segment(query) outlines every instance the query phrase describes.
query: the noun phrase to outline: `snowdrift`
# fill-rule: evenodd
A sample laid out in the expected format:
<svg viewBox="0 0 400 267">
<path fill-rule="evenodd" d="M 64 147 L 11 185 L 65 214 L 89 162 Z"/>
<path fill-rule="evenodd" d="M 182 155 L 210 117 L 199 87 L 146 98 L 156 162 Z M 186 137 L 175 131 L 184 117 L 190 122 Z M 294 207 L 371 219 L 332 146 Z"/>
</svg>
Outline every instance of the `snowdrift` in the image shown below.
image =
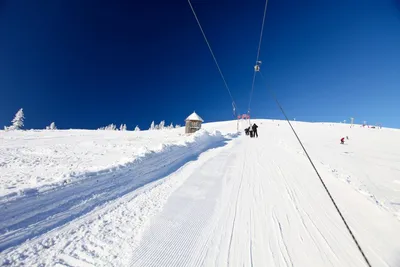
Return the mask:
<svg viewBox="0 0 400 267">
<path fill-rule="evenodd" d="M 210 133 L 204 130 L 173 144 L 161 144 L 152 150 L 144 150 L 135 160 L 116 167 L 94 172 L 87 172 L 74 177 L 67 183 L 48 185 L 33 189 L 24 189 L 22 194 L 11 194 L 1 197 L 0 202 L 4 207 L 0 212 L 0 250 L 4 250 L 10 247 L 17 245 L 26 240 L 42 234 L 85 214 L 109 201 L 121 197 L 137 188 L 167 176 L 177 170 L 188 162 L 197 158 L 199 154 L 209 149 L 225 145 L 225 137 L 219 132 Z"/>
<path fill-rule="evenodd" d="M 192 143 L 204 143 L 214 138 L 221 138 L 220 133 L 210 133 L 202 131 L 192 136 L 185 136 L 182 129 L 173 129 L 175 130 L 133 132 L 98 131 L 80 130 L 52 131 L 16 131 L 8 132 L 0 131 L 0 196 L 2 200 L 17 196 L 46 190 L 78 181 L 87 177 L 101 175 L 130 167 L 138 161 L 157 153 L 171 151 L 188 146 Z"/>
</svg>

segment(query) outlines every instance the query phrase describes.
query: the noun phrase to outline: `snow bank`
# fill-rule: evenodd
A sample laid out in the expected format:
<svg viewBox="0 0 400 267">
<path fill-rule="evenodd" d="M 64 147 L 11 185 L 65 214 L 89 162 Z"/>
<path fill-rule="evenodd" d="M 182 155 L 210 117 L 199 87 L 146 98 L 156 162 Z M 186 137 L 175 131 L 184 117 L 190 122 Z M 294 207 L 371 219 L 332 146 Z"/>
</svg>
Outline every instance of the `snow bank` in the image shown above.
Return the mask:
<svg viewBox="0 0 400 267">
<path fill-rule="evenodd" d="M 67 184 L 58 186 L 40 188 L 28 194 L 8 196 L 1 199 L 5 209 L 0 210 L 0 250 L 4 251 L 0 256 L 1 263 L 15 265 L 22 264 L 33 265 L 50 264 L 48 265 L 63 264 L 74 266 L 80 266 L 89 264 L 119 266 L 118 262 L 124 258 L 119 254 L 131 251 L 131 246 L 137 241 L 149 217 L 160 209 L 169 195 L 183 180 L 177 180 L 163 179 L 178 170 L 188 162 L 194 160 L 204 151 L 224 145 L 226 138 L 218 131 L 211 133 L 203 130 L 172 144 L 160 144 L 153 149 L 142 150 L 141 154 L 135 160 L 117 168 L 113 167 L 102 171 L 83 173 Z"/>
<path fill-rule="evenodd" d="M 137 159 L 149 154 L 159 152 L 173 145 L 179 144 L 184 145 L 202 138 L 210 138 L 210 134 L 203 131 L 191 136 L 184 135 L 182 129 L 173 129 L 175 130 L 131 132 L 75 130 L 59 131 L 16 131 L 8 132 L 0 131 L 0 196 L 14 196 L 18 194 L 23 194 L 48 187 L 52 188 L 87 177 L 113 171 L 128 166 Z"/>
</svg>

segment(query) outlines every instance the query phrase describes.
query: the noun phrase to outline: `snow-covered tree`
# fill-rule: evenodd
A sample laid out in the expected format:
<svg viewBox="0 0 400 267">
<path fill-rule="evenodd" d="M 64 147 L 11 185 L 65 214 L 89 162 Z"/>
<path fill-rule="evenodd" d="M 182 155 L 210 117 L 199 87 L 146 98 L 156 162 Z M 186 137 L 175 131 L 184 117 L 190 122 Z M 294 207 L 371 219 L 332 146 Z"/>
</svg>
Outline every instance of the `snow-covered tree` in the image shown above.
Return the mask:
<svg viewBox="0 0 400 267">
<path fill-rule="evenodd" d="M 119 130 L 122 131 L 126 131 L 127 129 L 127 128 L 126 124 L 121 124 Z"/>
<path fill-rule="evenodd" d="M 174 127 L 172 121 L 168 128 L 169 129 L 173 129 Z"/>
<path fill-rule="evenodd" d="M 56 130 L 57 128 L 55 124 L 55 122 L 53 122 L 48 126 L 46 126 L 46 130 Z"/>
<path fill-rule="evenodd" d="M 140 129 L 138 125 L 137 125 L 134 130 L 135 131 L 140 131 Z"/>
<path fill-rule="evenodd" d="M 105 127 L 98 128 L 98 130 L 117 130 L 117 129 L 116 125 L 112 124 L 109 125 Z"/>
<path fill-rule="evenodd" d="M 159 130 L 163 130 L 165 125 L 165 121 L 164 120 L 160 122 L 159 127 L 158 125 Z"/>
<path fill-rule="evenodd" d="M 177 125 L 176 123 L 175 128 L 180 128 L 182 126 L 178 124 Z"/>
<path fill-rule="evenodd" d="M 159 125 L 155 125 L 154 128 L 154 130 L 159 130 Z"/>
<path fill-rule="evenodd" d="M 13 120 L 12 121 L 14 129 L 18 130 L 22 128 L 24 126 L 24 122 L 25 116 L 24 118 L 23 108 L 21 108 L 16 114 Z"/>
<path fill-rule="evenodd" d="M 149 129 L 150 130 L 155 130 L 155 124 L 153 120 Z"/>
<path fill-rule="evenodd" d="M 4 127 L 5 130 L 20 130 L 24 125 L 24 119 L 25 119 L 22 107 L 16 114 L 13 120 L 12 121 L 12 125 L 8 127 Z"/>
</svg>

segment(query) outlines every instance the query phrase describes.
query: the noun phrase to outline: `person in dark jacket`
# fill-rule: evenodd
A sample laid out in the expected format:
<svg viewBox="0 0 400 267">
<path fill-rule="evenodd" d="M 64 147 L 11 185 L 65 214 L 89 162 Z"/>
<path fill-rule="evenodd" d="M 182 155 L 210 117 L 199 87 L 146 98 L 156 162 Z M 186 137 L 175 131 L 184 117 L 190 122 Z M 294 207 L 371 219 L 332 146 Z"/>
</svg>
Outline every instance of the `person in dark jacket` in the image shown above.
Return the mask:
<svg viewBox="0 0 400 267">
<path fill-rule="evenodd" d="M 252 127 L 254 137 L 257 137 L 258 139 L 258 131 L 257 130 L 258 126 L 254 123 Z"/>
<path fill-rule="evenodd" d="M 248 135 L 249 135 L 250 129 L 250 127 L 249 127 L 245 129 L 245 134 Z"/>
</svg>

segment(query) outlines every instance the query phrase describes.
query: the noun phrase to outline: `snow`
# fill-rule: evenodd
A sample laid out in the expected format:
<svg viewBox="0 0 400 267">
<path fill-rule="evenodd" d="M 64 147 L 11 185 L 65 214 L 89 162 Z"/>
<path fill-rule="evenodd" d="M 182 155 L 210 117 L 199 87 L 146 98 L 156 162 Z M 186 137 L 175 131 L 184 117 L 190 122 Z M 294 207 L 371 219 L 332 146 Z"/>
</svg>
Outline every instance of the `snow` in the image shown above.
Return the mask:
<svg viewBox="0 0 400 267">
<path fill-rule="evenodd" d="M 0 196 L 22 194 L 33 189 L 52 187 L 61 185 L 65 183 L 83 179 L 87 176 L 91 176 L 121 168 L 133 162 L 147 153 L 160 151 L 164 145 L 169 145 L 181 143 L 192 138 L 183 134 L 181 129 L 166 131 L 131 132 L 75 130 L 55 131 L 0 131 Z"/>
<path fill-rule="evenodd" d="M 195 112 L 192 113 L 192 114 L 187 117 L 185 121 L 199 121 L 204 122 L 202 118 Z"/>
<path fill-rule="evenodd" d="M 367 266 L 286 122 L 267 120 L 255 120 L 259 127 L 259 139 L 236 134 L 237 121 L 206 123 L 201 131 L 189 136 L 183 134 L 183 129 L 156 131 L 127 132 L 74 130 L 66 131 L 54 131 L 0 132 L 0 173 L 1 177 L 0 216 L 0 264 L 16 266 L 274 266 Z M 357 125 L 353 129 L 346 124 L 296 122 L 293 124 L 341 211 L 373 266 L 400 266 L 400 152 L 400 130 L 363 128 Z M 340 137 L 349 137 L 344 146 L 340 144 Z M 239 125 L 242 130 L 247 124 L 243 120 Z"/>
</svg>

